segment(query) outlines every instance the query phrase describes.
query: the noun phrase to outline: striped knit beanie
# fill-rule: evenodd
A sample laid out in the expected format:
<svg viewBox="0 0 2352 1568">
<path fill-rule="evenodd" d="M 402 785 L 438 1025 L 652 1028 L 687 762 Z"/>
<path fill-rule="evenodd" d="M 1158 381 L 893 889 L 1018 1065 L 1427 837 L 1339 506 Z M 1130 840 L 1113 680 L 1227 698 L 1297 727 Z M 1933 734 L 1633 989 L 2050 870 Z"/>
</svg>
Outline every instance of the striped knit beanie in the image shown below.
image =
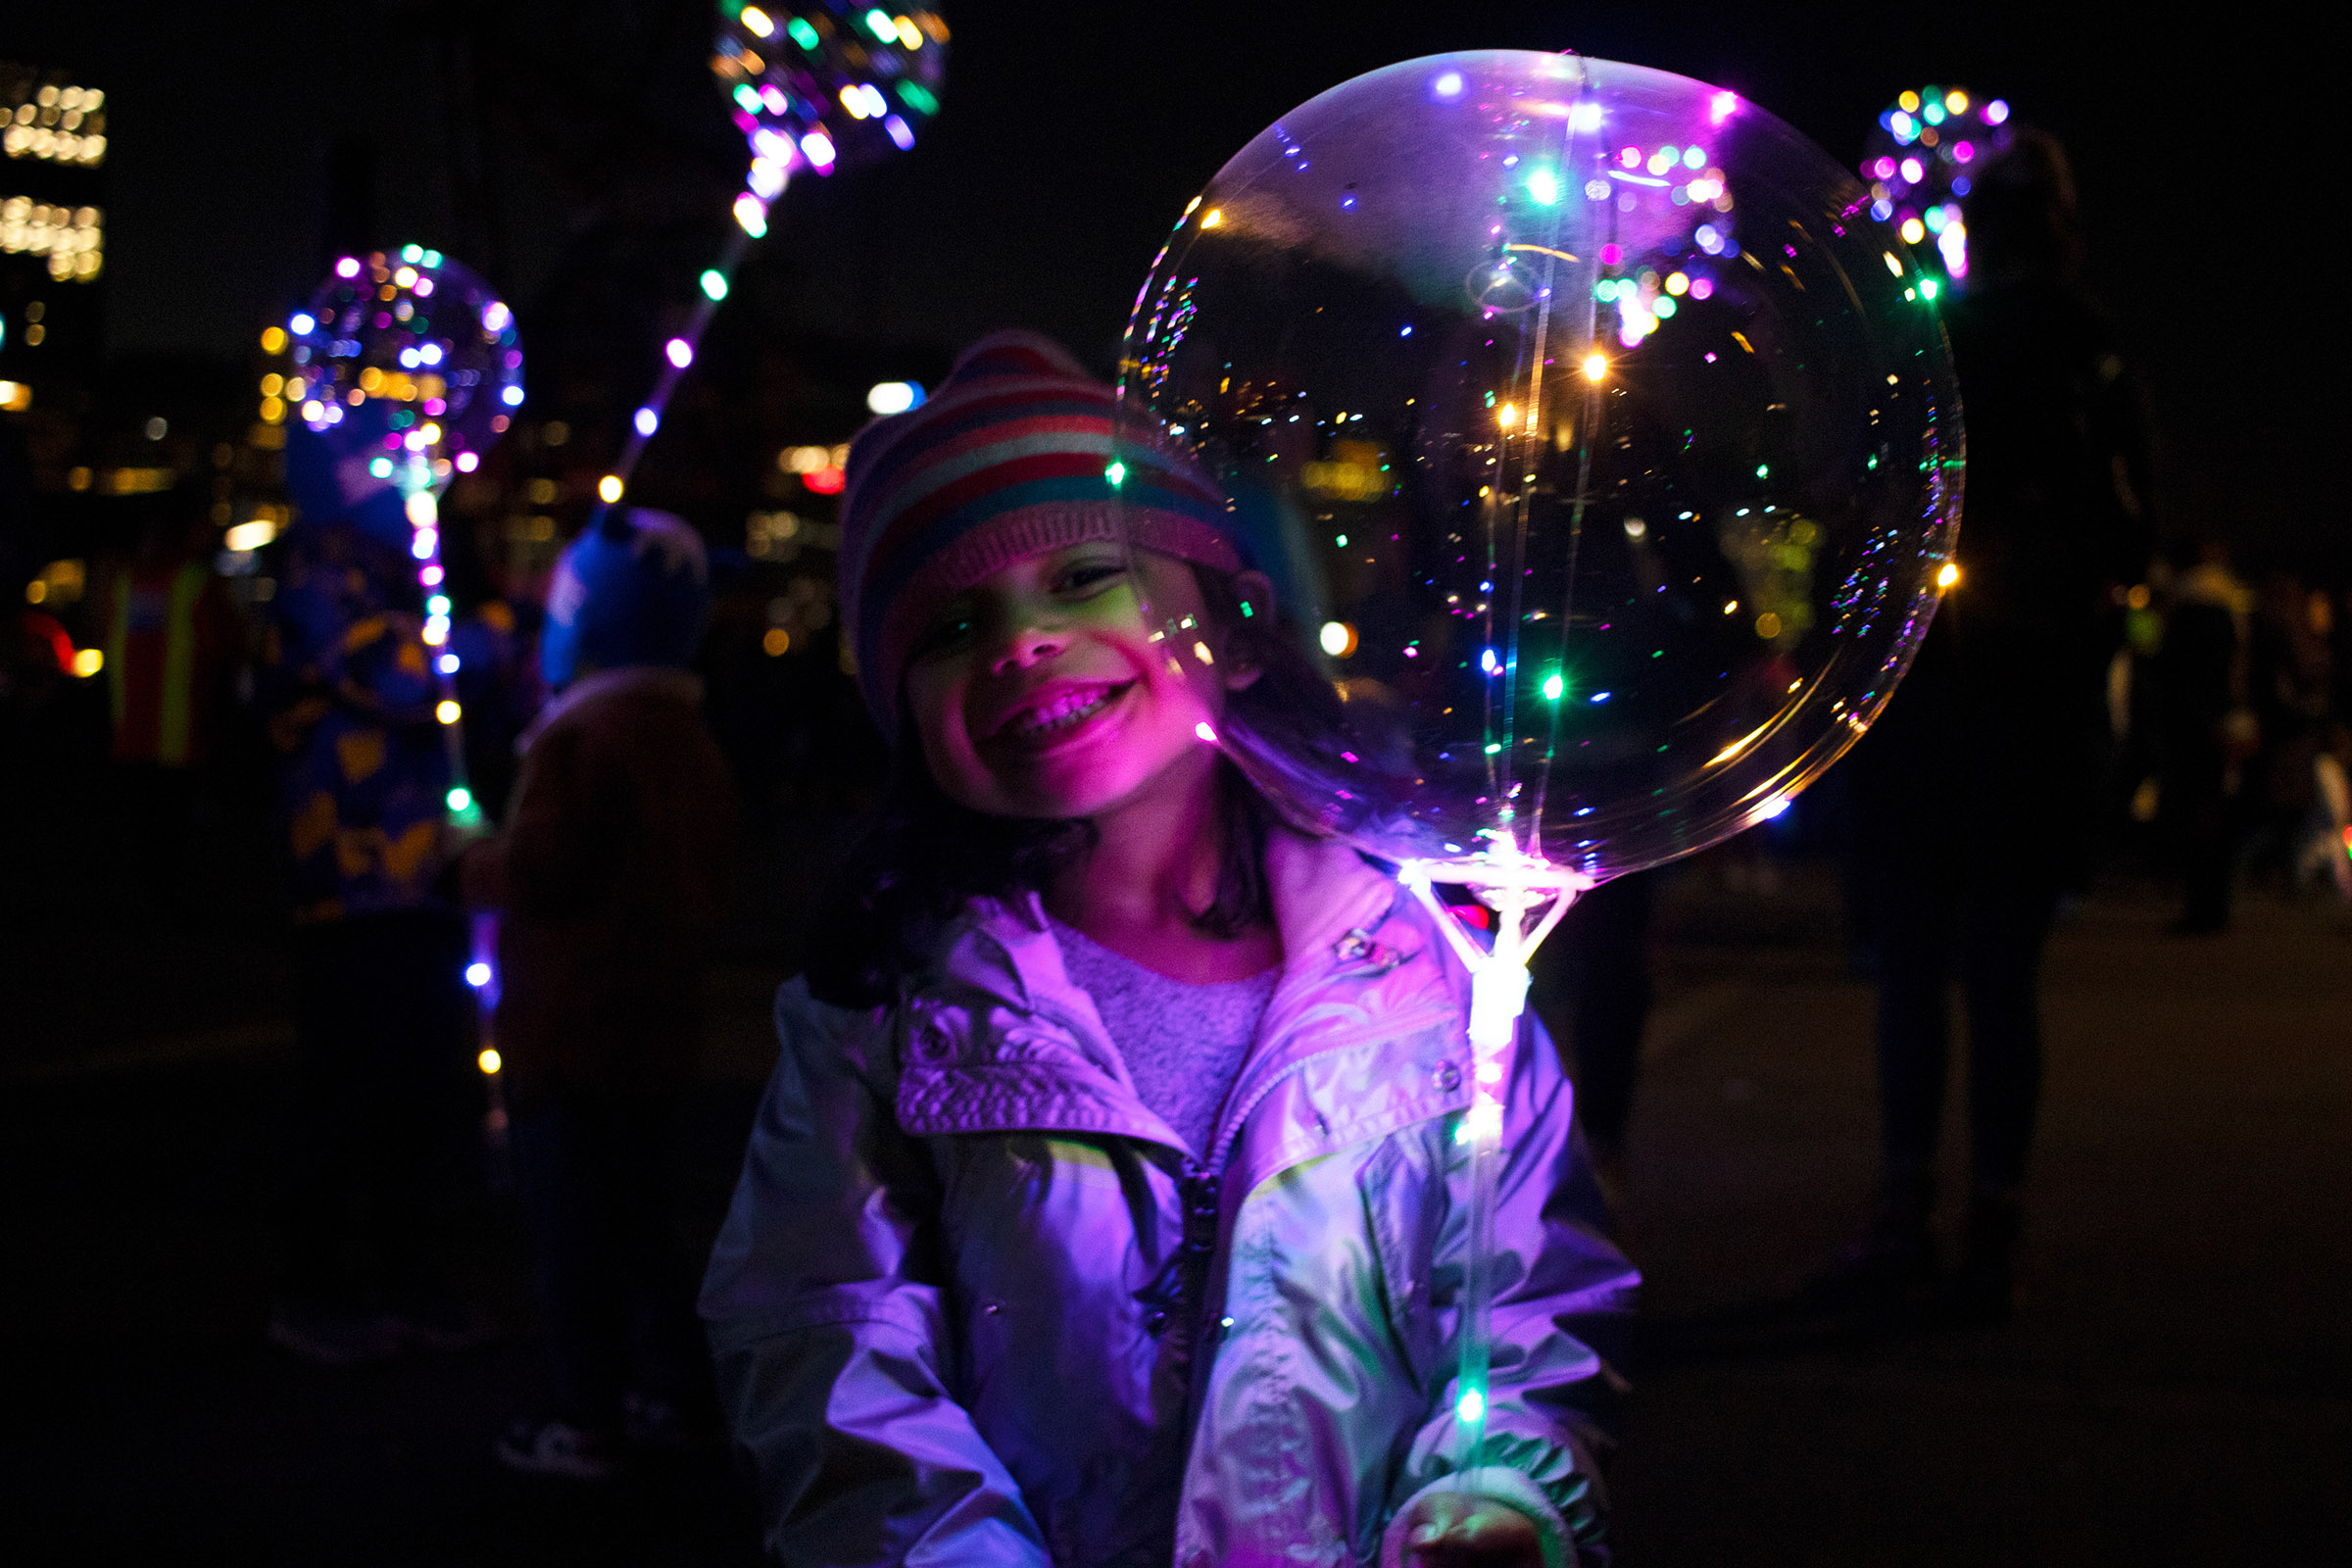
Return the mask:
<svg viewBox="0 0 2352 1568">
<path fill-rule="evenodd" d="M 1116 393 L 1089 377 L 1065 350 L 1038 334 L 1014 330 L 992 334 L 966 352 L 934 396 L 913 411 L 873 421 L 855 439 L 848 462 L 839 562 L 844 621 L 863 696 L 886 733 L 895 733 L 900 680 L 914 640 L 951 599 L 1016 560 L 1080 542 L 1116 539 L 1225 571 L 1242 570 L 1250 556 L 1221 491 L 1152 423 L 1124 429 L 1113 453 Z M 1107 471 L 1115 456 L 1123 466 L 1115 488 Z"/>
</svg>

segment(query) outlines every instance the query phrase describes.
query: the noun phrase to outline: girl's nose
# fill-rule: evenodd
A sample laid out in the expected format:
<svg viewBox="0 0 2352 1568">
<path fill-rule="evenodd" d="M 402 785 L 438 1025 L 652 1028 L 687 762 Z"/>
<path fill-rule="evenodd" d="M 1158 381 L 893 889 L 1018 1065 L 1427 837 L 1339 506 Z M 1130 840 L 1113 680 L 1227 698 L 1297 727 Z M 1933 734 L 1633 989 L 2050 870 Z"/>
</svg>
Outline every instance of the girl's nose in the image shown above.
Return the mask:
<svg viewBox="0 0 2352 1568">
<path fill-rule="evenodd" d="M 1064 629 L 1028 620 L 1007 629 L 991 662 L 992 672 L 1003 673 L 1030 667 L 1057 656 L 1066 645 L 1068 639 Z"/>
</svg>

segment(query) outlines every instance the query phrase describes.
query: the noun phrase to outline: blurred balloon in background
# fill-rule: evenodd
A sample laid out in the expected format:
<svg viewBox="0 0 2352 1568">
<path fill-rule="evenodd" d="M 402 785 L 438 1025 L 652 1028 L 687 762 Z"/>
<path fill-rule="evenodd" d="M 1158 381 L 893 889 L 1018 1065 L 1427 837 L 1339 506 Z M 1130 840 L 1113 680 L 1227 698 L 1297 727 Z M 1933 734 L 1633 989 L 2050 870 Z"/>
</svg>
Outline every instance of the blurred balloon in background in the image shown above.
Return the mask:
<svg viewBox="0 0 2352 1568">
<path fill-rule="evenodd" d="M 401 250 L 341 258 L 308 305 L 287 320 L 289 366 L 282 400 L 290 413 L 289 470 L 315 471 L 323 457 L 346 503 L 357 504 L 371 493 L 368 483 L 393 486 L 403 497 L 439 492 L 458 472 L 470 471 L 504 431 L 522 399 L 522 361 L 514 315 L 476 274 L 435 251 L 413 245 Z"/>
<path fill-rule="evenodd" d="M 435 711 L 448 756 L 447 810 L 455 823 L 477 824 L 481 814 L 467 782 L 457 678 L 463 658 L 451 645 L 454 612 L 442 553 L 437 497 L 457 475 L 477 469 L 483 453 L 503 435 L 523 399 L 522 357 L 513 313 L 476 274 L 434 250 L 412 244 L 400 250 L 340 258 L 309 304 L 264 335 L 287 360 L 263 409 L 265 422 L 285 421 L 287 485 L 303 520 L 347 519 L 411 558 L 423 612 L 421 639 L 440 693 Z"/>
<path fill-rule="evenodd" d="M 1653 70 L 1563 55 L 1494 50 L 1419 59 L 1356 77 L 1288 114 L 1229 162 L 1183 217 L 1139 295 L 1126 339 L 1113 484 L 1164 441 L 1186 446 L 1223 485 L 1275 587 L 1280 630 L 1319 677 L 1312 700 L 1234 705 L 1218 742 L 1292 815 L 1442 881 L 1477 882 L 1498 862 L 1543 858 L 1582 885 L 1690 854 L 1782 810 L 1879 712 L 1925 631 L 1958 525 L 1961 414 L 1929 274 L 1871 212 L 1872 195 L 1797 132 L 1730 92 Z M 1176 657 L 1205 646 L 1167 627 Z"/>
<path fill-rule="evenodd" d="M 710 67 L 737 122 L 760 157 L 774 162 L 784 173 L 803 164 L 821 174 L 909 149 L 938 107 L 950 31 L 935 9 L 861 5 L 850 0 L 804 0 L 796 5 L 761 6 L 719 0 L 719 29 Z"/>
<path fill-rule="evenodd" d="M 2014 133 L 2006 101 L 1980 98 L 1965 88 L 1931 86 L 1905 91 L 1880 117 L 1866 143 L 1859 172 L 1870 184 L 1872 217 L 1894 227 L 1910 247 L 1934 247 L 1922 264 L 1957 283 L 1968 273 L 1967 235 L 1960 202 L 1969 195 L 1977 169 L 2010 146 Z"/>
</svg>

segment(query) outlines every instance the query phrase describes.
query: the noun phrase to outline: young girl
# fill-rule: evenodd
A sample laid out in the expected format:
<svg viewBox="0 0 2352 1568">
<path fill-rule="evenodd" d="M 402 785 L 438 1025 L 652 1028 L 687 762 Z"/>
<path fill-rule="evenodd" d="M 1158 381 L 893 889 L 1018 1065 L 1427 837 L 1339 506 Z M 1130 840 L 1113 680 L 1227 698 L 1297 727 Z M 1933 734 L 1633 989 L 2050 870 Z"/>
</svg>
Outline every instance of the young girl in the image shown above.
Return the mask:
<svg viewBox="0 0 2352 1568">
<path fill-rule="evenodd" d="M 1277 729 L 1330 691 L 1266 629 L 1276 609 L 1217 490 L 1181 456 L 1123 453 L 1132 578 L 1106 477 L 1114 399 L 1044 339 L 1006 332 L 973 348 L 930 404 L 868 428 L 852 450 L 841 593 L 863 692 L 899 747 L 891 805 L 821 928 L 809 974 L 778 995 L 782 1052 L 702 1298 L 734 1433 L 759 1463 L 769 1545 L 791 1564 L 1148 1565 L 1607 1562 L 1598 1414 L 1617 1381 L 1598 1348 L 1621 1330 L 1637 1276 L 1604 1237 L 1555 1053 L 1530 1022 L 1517 1053 L 1506 1118 L 1486 1467 L 1457 1475 L 1453 1379 L 1465 1235 L 1466 976 L 1409 895 L 1355 853 L 1282 826 L 1205 737 L 1232 723 Z M 1172 662 L 1152 624 L 1197 625 L 1209 659 Z"/>
</svg>

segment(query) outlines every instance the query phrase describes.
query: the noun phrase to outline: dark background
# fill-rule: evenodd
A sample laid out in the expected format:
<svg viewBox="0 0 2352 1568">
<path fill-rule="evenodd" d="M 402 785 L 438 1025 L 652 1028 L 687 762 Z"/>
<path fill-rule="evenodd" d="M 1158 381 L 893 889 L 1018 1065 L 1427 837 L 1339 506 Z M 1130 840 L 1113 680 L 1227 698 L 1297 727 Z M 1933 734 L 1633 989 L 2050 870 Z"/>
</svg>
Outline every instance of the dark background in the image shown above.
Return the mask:
<svg viewBox="0 0 2352 1568">
<path fill-rule="evenodd" d="M 2326 356 L 2343 323 L 2325 245 L 2338 138 L 2321 128 L 2321 50 L 2299 47 L 2281 19 L 2206 12 L 2187 24 L 2138 6 L 1576 5 L 1105 5 L 1027 1 L 946 6 L 955 32 L 942 117 L 914 153 L 880 167 L 797 184 L 715 336 L 758 331 L 893 343 L 912 374 L 995 325 L 1035 324 L 1105 363 L 1165 225 L 1225 158 L 1285 109 L 1356 73 L 1415 55 L 1468 47 L 1572 48 L 1727 84 L 1804 130 L 1843 164 L 1895 92 L 1934 80 L 1998 96 L 2068 142 L 2084 191 L 2094 285 L 2110 305 L 2148 389 L 2164 450 L 2162 507 L 2170 532 L 2215 529 L 2239 541 L 2247 558 L 2336 578 L 2352 564 L 2322 472 L 2336 403 Z M 704 66 L 711 33 L 708 0 L 182 5 L 136 0 L 112 6 L 17 6 L 0 25 L 0 56 L 69 68 L 111 92 L 109 344 L 117 356 L 165 349 L 242 359 L 256 330 L 315 285 L 326 244 L 424 242 L 475 263 L 519 305 L 535 353 L 564 352 L 566 324 L 622 358 L 613 418 L 643 386 L 664 314 L 684 312 L 694 271 L 715 254 L 743 155 Z M 331 195 L 356 147 L 373 150 L 373 202 Z"/>
</svg>

